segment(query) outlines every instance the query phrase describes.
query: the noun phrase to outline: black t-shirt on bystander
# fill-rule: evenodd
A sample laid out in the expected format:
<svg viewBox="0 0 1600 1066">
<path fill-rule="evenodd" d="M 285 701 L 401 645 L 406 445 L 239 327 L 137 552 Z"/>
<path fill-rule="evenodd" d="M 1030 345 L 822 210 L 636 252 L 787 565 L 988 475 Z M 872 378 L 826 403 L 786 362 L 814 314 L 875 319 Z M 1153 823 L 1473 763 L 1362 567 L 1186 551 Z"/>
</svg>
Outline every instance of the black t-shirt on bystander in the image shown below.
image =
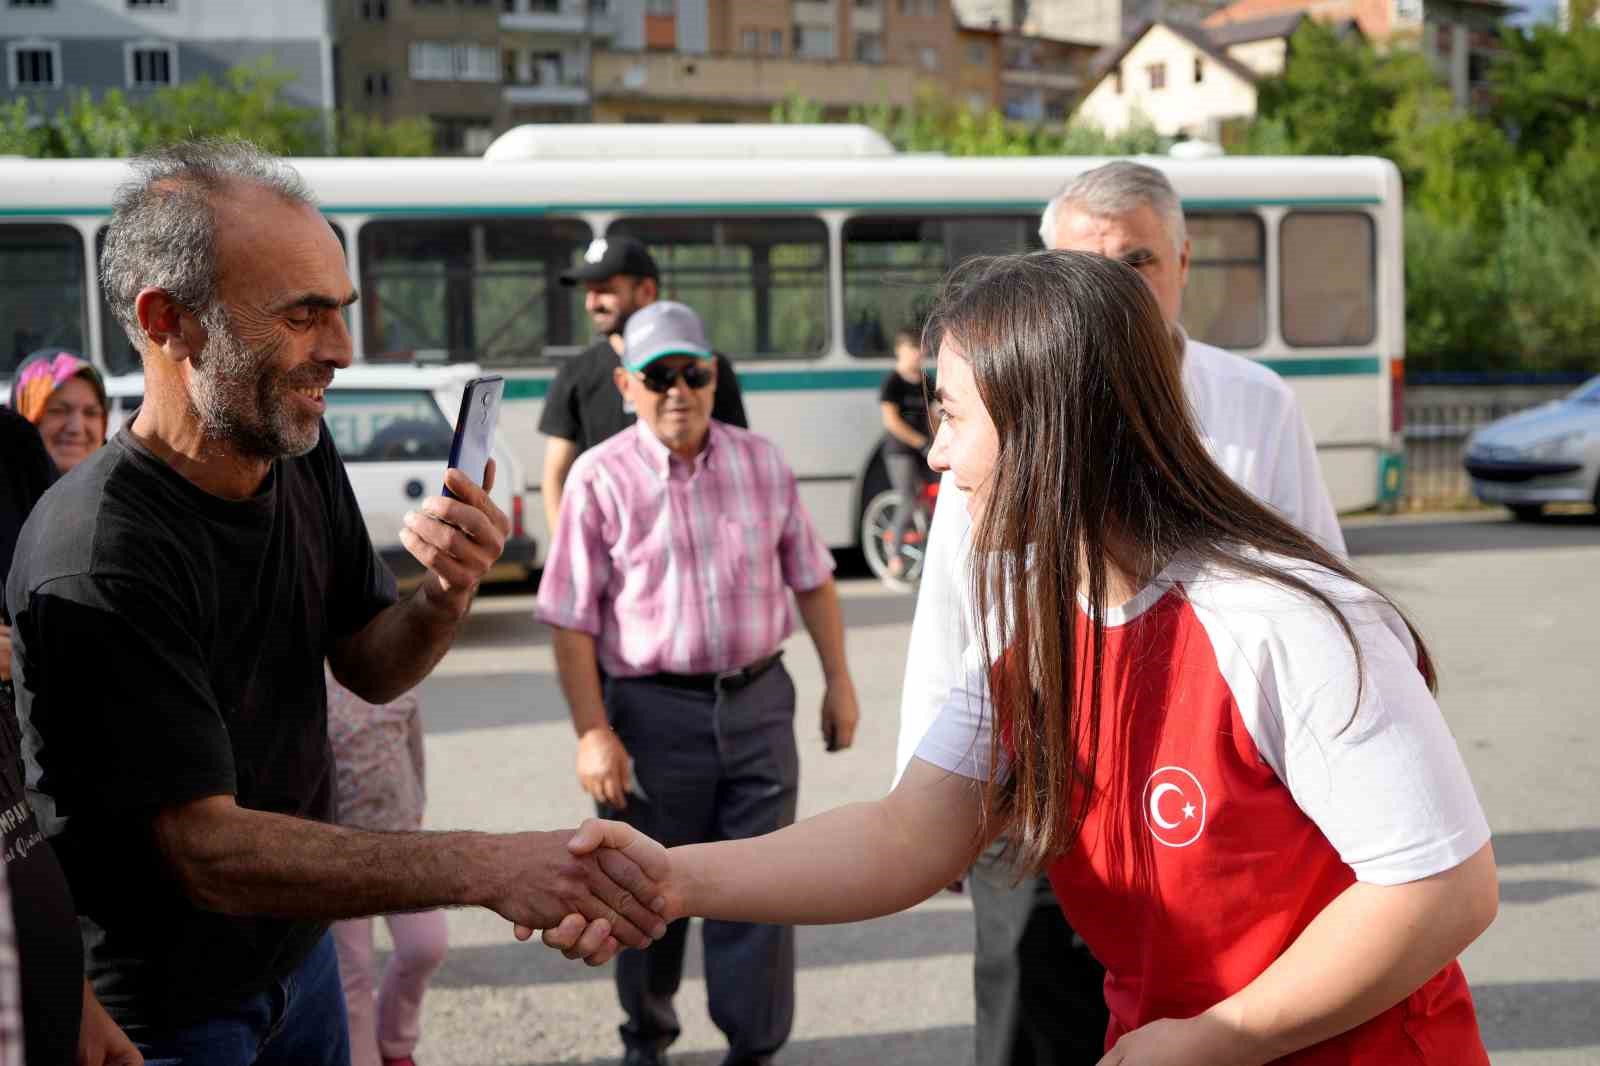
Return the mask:
<svg viewBox="0 0 1600 1066">
<path fill-rule="evenodd" d="M 930 436 L 930 421 L 926 395 L 927 385 L 920 375 L 917 381 L 907 381 L 896 371 L 891 371 L 884 380 L 880 392 L 880 402 L 894 404 L 901 418 L 917 432 L 925 436 Z M 897 451 L 920 455 L 917 449 L 912 448 L 891 434 L 885 433 L 885 447 Z"/>
<path fill-rule="evenodd" d="M 69 1066 L 75 1061 L 82 1012 L 83 951 L 72 897 L 53 848 L 43 838 L 25 792 L 19 728 L 8 685 L 0 682 L 0 862 L 9 887 L 18 958 L 26 1066 Z M 0 576 L 9 570 L 16 540 L 28 516 L 57 474 L 35 426 L 11 409 L 0 407 Z"/>
<path fill-rule="evenodd" d="M 233 795 L 242 807 L 323 821 L 333 814 L 333 768 L 327 732 L 323 661 L 336 639 L 357 631 L 396 599 L 394 580 L 374 552 L 341 462 L 324 425 L 319 444 L 304 457 L 276 461 L 257 495 L 242 501 L 223 500 L 190 483 L 125 429 L 42 500 L 22 532 L 7 589 L 17 653 L 17 688 L 34 808 L 64 867 L 80 914 L 88 972 L 104 1005 L 126 1030 L 202 1017 L 285 976 L 299 965 L 326 929 L 322 923 L 221 915 L 199 909 L 186 897 L 153 843 L 150 825 L 156 810 L 218 795 Z"/>
<path fill-rule="evenodd" d="M 613 371 L 621 362 L 608 340 L 600 340 L 562 365 L 552 382 L 545 401 L 538 428 L 542 434 L 574 441 L 582 452 L 636 423 L 636 415 L 624 409 L 623 402 L 614 382 Z M 712 418 L 741 428 L 749 428 L 737 377 L 729 359 L 718 353 L 718 379 L 713 400 Z"/>
</svg>

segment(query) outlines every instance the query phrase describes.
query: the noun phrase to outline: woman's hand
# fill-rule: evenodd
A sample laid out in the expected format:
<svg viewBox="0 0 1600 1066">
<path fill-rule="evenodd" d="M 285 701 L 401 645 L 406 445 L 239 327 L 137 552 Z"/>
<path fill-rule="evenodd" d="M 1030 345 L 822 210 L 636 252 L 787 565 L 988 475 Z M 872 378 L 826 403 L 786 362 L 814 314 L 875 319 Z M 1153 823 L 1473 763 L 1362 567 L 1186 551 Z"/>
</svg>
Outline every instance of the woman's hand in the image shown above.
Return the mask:
<svg viewBox="0 0 1600 1066">
<path fill-rule="evenodd" d="M 1209 1012 L 1189 1019 L 1162 1019 L 1125 1034 L 1100 1061 L 1099 1066 L 1258 1066 L 1267 1061 L 1245 1036 L 1213 1013 Z"/>
<path fill-rule="evenodd" d="M 568 849 L 577 857 L 593 854 L 603 871 L 619 861 L 636 867 L 658 885 L 660 895 L 656 899 L 638 901 L 669 923 L 687 913 L 680 886 L 671 884 L 671 864 L 667 849 L 649 837 L 620 822 L 587 819 L 567 842 Z M 569 959 L 581 959 L 591 966 L 602 965 L 622 950 L 603 920 L 588 922 L 581 915 L 571 914 L 555 927 L 544 930 L 541 939 L 547 947 L 561 951 Z M 518 926 L 515 931 L 518 939 L 525 940 L 532 936 L 533 929 Z"/>
</svg>

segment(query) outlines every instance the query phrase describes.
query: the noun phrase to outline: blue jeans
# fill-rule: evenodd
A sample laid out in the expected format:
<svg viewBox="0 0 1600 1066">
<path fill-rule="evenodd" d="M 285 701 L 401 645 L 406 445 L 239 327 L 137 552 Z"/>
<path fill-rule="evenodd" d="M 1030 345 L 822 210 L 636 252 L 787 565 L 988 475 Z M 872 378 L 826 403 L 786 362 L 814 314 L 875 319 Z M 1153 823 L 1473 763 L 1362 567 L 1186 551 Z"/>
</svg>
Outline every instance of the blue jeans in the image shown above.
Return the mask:
<svg viewBox="0 0 1600 1066">
<path fill-rule="evenodd" d="M 332 934 L 325 935 L 300 967 L 268 990 L 218 1010 L 213 1016 L 161 1033 L 142 1033 L 134 1040 L 149 1066 L 349 1066 L 350 1052 L 346 1010 Z"/>
</svg>

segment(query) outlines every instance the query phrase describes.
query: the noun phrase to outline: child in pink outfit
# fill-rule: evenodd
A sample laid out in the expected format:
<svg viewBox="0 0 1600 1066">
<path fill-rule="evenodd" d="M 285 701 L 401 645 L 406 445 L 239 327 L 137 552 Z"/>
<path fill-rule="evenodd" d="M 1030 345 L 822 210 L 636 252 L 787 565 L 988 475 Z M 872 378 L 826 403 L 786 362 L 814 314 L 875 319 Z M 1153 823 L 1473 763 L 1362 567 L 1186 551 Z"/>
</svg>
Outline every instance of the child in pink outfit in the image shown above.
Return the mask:
<svg viewBox="0 0 1600 1066">
<path fill-rule="evenodd" d="M 443 910 L 385 915 L 396 948 L 378 988 L 372 918 L 339 921 L 333 928 L 349 1019 L 352 1066 L 415 1066 L 411 1057 L 419 1038 L 421 1006 L 428 981 L 442 963 L 447 949 L 447 927 Z M 330 735 L 336 766 L 337 821 L 342 825 L 375 831 L 415 831 L 421 827 L 425 796 L 423 742 L 419 703 L 415 690 L 386 705 L 370 705 L 339 684 L 330 672 L 326 673 Z"/>
</svg>

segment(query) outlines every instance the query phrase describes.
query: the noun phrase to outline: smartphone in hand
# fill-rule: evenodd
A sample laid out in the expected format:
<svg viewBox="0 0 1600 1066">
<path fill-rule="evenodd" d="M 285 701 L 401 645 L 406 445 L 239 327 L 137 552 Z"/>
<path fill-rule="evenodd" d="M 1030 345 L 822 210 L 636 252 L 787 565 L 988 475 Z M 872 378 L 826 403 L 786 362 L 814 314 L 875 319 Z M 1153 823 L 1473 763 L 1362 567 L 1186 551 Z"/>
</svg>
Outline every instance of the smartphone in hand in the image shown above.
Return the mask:
<svg viewBox="0 0 1600 1066">
<path fill-rule="evenodd" d="M 448 466 L 460 470 L 479 486 L 483 485 L 488 461 L 493 451 L 494 438 L 505 382 L 501 375 L 488 375 L 472 379 L 466 384 L 454 433 Z M 446 488 L 443 495 L 453 498 L 453 494 Z"/>
</svg>

